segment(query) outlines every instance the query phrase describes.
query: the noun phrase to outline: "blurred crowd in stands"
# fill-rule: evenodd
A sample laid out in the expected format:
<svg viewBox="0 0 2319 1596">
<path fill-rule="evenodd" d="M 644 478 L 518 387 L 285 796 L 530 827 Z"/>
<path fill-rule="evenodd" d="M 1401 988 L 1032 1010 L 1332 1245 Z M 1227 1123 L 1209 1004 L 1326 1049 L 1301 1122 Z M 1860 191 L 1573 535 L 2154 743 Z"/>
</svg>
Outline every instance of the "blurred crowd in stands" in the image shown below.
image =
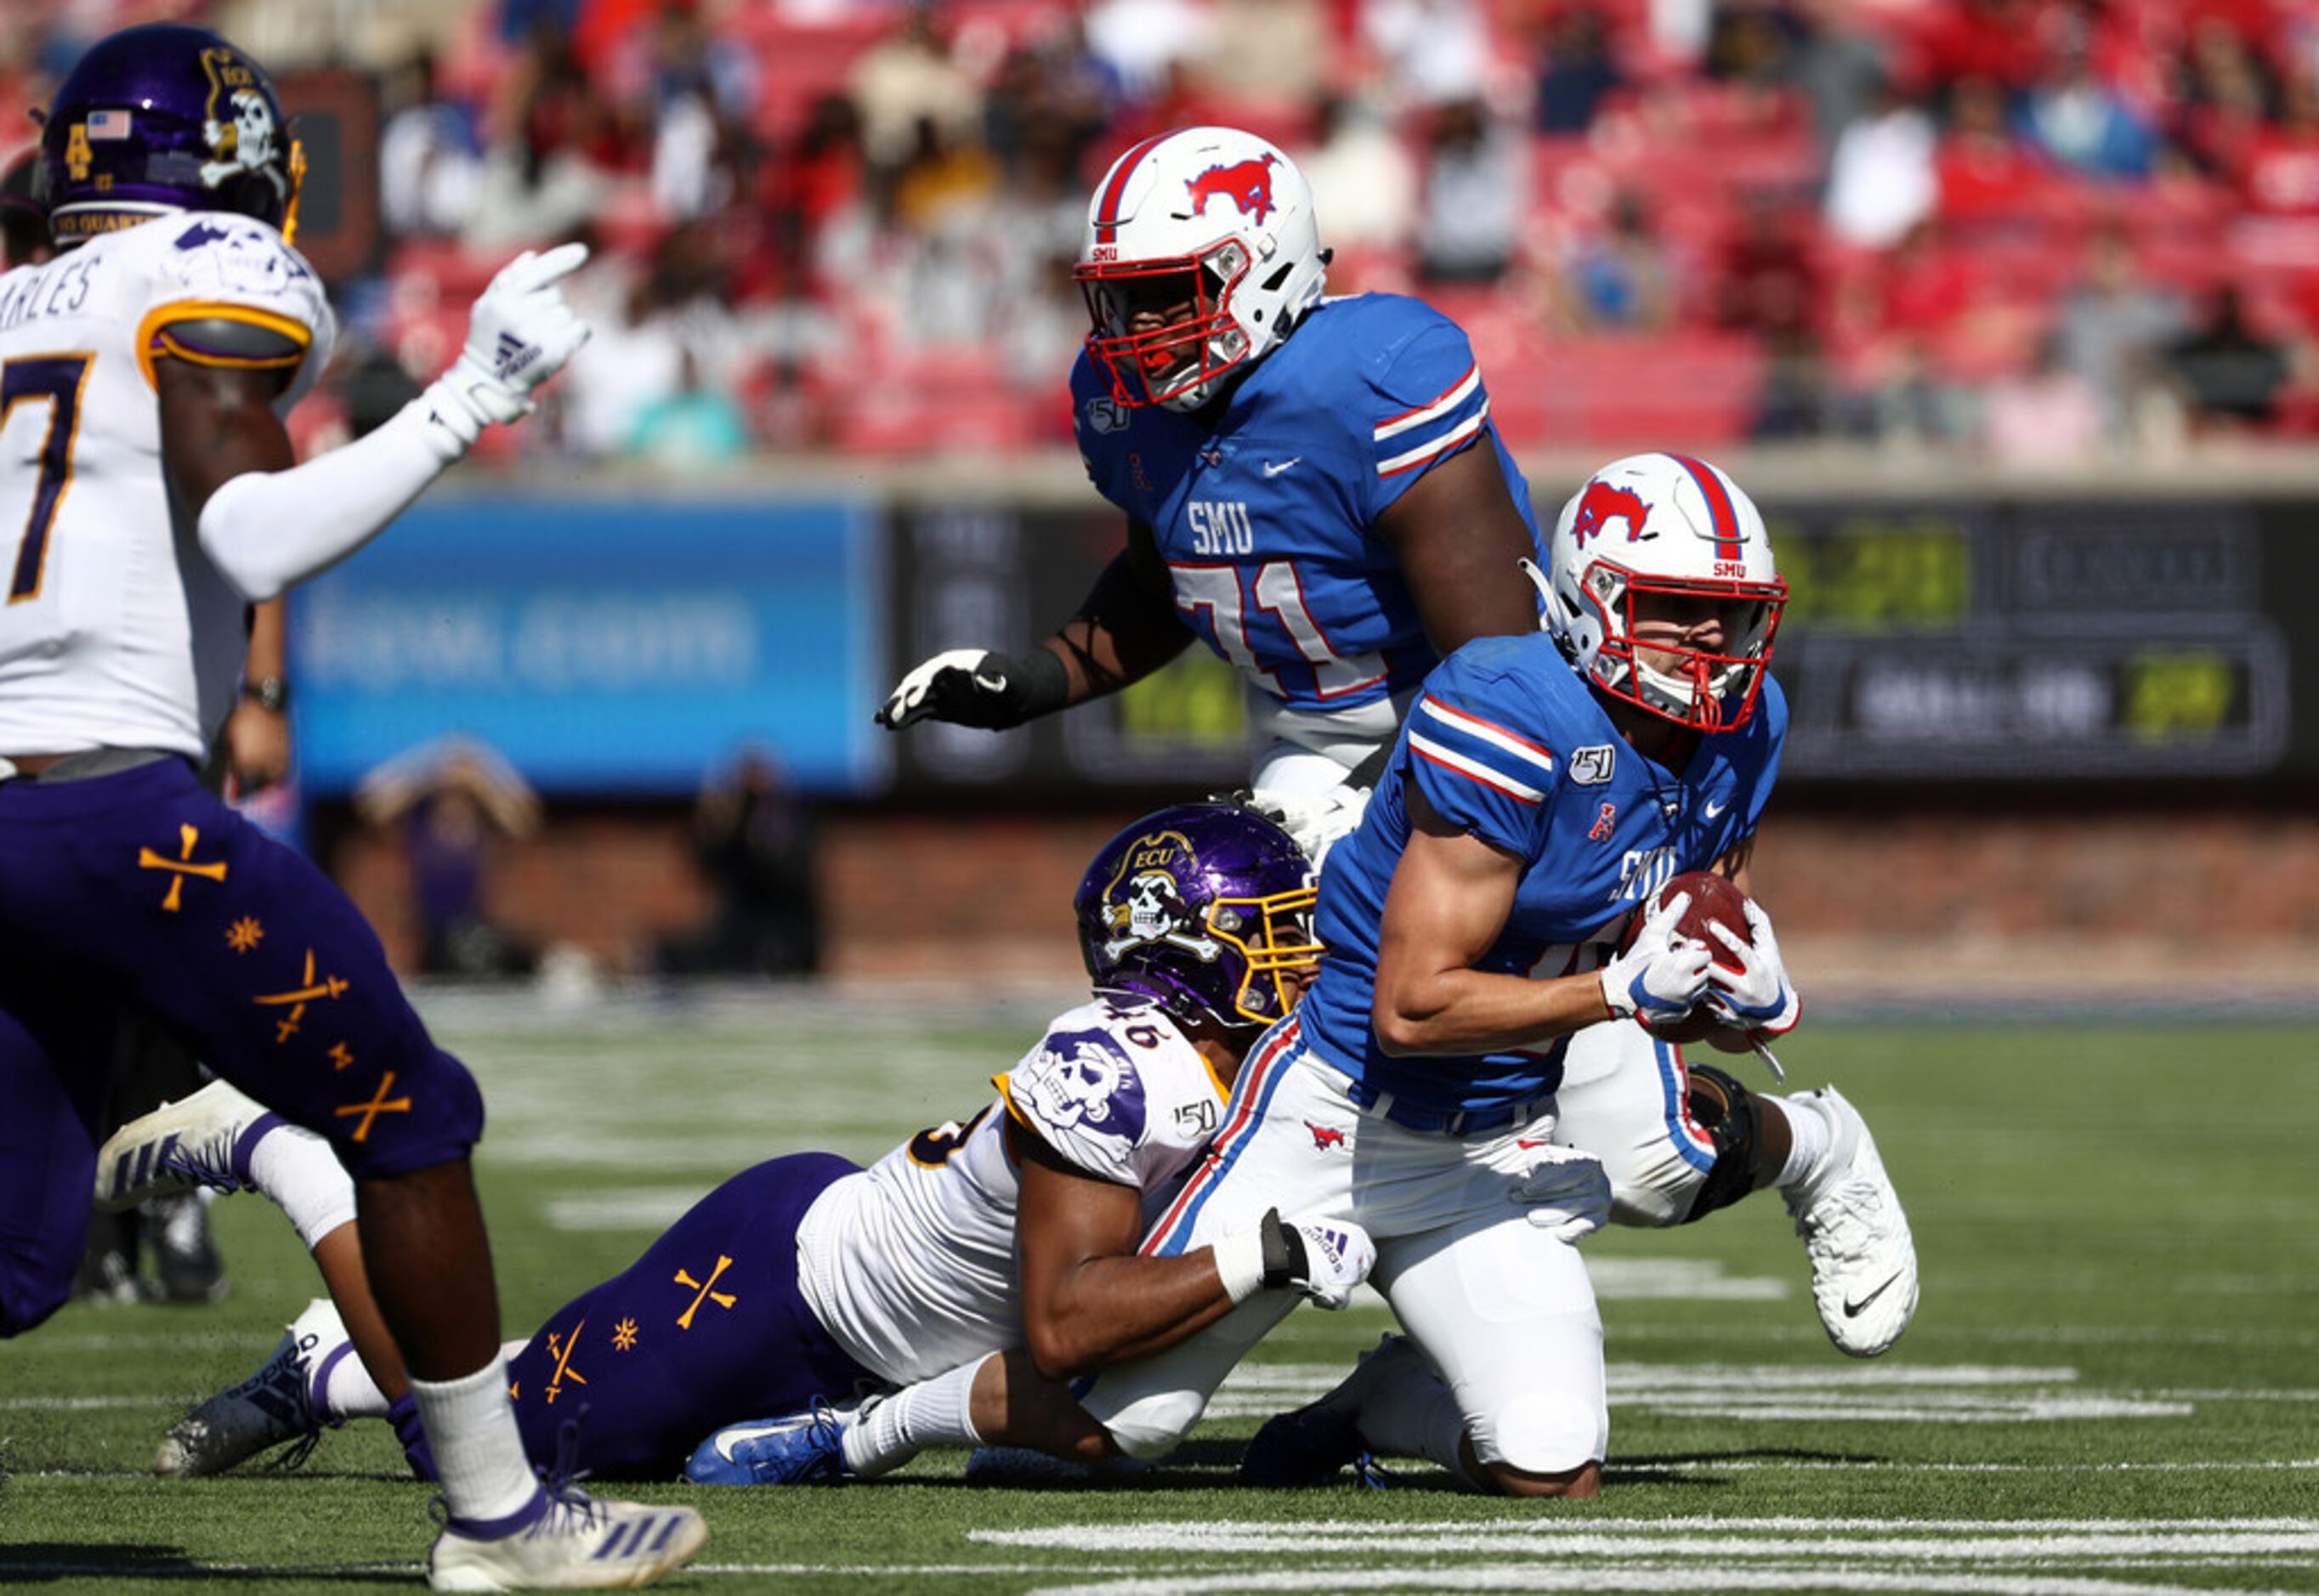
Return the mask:
<svg viewBox="0 0 2319 1596">
<path fill-rule="evenodd" d="M 469 297 L 519 247 L 582 235 L 600 250 L 573 293 L 596 326 L 548 424 L 492 436 L 503 452 L 643 463 L 690 473 L 798 448 L 893 456 L 1067 446 L 1064 378 L 1086 322 L 1070 275 L 1089 186 L 1141 134 L 1200 121 L 1245 125 L 1289 149 L 1313 180 L 1334 291 L 1410 291 L 1458 317 L 1475 340 L 1500 427 L 1518 446 L 1842 437 L 2041 466 L 2319 432 L 2319 0 L 193 0 L 161 9 L 226 31 L 275 69 L 350 64 L 381 84 L 382 272 L 338 287 L 352 336 L 317 426 L 357 428 L 455 353 Z M 157 7 L 73 0 L 30 8 L 6 68 L 32 104 L 86 39 Z"/>
</svg>

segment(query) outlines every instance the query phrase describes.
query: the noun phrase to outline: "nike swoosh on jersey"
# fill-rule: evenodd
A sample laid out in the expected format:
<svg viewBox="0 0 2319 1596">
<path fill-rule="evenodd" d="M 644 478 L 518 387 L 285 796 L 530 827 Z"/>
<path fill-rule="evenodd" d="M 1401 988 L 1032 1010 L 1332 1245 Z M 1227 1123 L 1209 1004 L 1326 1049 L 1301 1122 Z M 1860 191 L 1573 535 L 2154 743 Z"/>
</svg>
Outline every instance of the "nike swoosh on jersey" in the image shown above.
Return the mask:
<svg viewBox="0 0 2319 1596">
<path fill-rule="evenodd" d="M 799 1427 L 797 1420 L 757 1426 L 731 1428 L 718 1432 L 715 1439 L 717 1453 L 727 1462 L 736 1462 L 734 1448 L 737 1446 L 763 1437 L 783 1433 Z"/>
<path fill-rule="evenodd" d="M 1291 469 L 1301 462 L 1303 456 L 1295 456 L 1285 461 L 1277 463 L 1267 460 L 1263 464 L 1263 474 L 1268 480 Z"/>
<path fill-rule="evenodd" d="M 1728 807 L 1729 800 L 1726 799 L 1719 802 L 1710 802 L 1704 805 L 1702 810 L 1704 817 L 1710 820 L 1715 819 Z"/>
<path fill-rule="evenodd" d="M 1847 1319 L 1855 1317 L 1869 1307 L 1891 1285 L 1900 1278 L 1900 1275 L 1896 1273 L 1858 1300 L 1846 1299 L 1843 1306 L 1843 1312 Z"/>
</svg>

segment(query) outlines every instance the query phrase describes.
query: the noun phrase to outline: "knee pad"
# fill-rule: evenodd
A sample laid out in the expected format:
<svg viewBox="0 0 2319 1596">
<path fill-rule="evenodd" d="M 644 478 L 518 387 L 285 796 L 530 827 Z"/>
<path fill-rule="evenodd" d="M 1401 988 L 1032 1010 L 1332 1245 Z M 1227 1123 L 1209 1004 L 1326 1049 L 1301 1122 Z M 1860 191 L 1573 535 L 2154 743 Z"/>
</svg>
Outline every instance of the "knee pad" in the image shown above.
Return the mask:
<svg viewBox="0 0 2319 1596">
<path fill-rule="evenodd" d="M 1761 1184 L 1760 1103 L 1749 1089 L 1728 1073 L 1710 1065 L 1688 1066 L 1687 1109 L 1693 1122 L 1711 1137 L 1717 1158 L 1683 1222 L 1690 1222 L 1740 1201 Z"/>
<path fill-rule="evenodd" d="M 1138 1398 L 1118 1413 L 1101 1422 L 1123 1454 L 1142 1462 L 1160 1459 L 1173 1451 L 1200 1418 L 1205 1403 L 1196 1393 L 1171 1391 Z"/>
<path fill-rule="evenodd" d="M 1486 1421 L 1471 1427 L 1475 1456 L 1484 1464 L 1502 1464 L 1529 1474 L 1561 1474 L 1604 1456 L 1607 1449 L 1607 1415 L 1605 1411 L 1559 1394 L 1533 1391 L 1520 1393 Z"/>
</svg>

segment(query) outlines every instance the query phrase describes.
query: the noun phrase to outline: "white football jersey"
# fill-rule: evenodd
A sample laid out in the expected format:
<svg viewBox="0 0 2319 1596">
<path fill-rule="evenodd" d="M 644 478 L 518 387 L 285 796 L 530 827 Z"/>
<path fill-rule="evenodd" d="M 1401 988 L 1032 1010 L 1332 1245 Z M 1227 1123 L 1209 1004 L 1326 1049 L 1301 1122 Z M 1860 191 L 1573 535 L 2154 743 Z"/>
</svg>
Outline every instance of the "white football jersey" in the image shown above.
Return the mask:
<svg viewBox="0 0 2319 1596">
<path fill-rule="evenodd" d="M 973 1118 L 921 1133 L 870 1168 L 828 1186 L 808 1212 L 799 1230 L 799 1280 L 808 1303 L 837 1342 L 863 1366 L 898 1384 L 922 1379 L 1021 1342 L 1014 1238 L 1020 1188 L 1017 1169 L 1005 1145 L 1004 1121 L 1011 1113 L 1073 1167 L 1098 1179 L 1139 1188 L 1148 1227 L 1209 1145 L 1229 1093 L 1209 1065 L 1159 1006 L 1141 999 L 1109 996 L 1062 1014 L 1014 1070 L 996 1078 L 999 1096 Z"/>
<path fill-rule="evenodd" d="M 233 704 L 245 650 L 244 599 L 200 549 L 193 519 L 174 505 L 164 476 L 153 361 L 162 354 L 230 365 L 237 361 L 172 346 L 172 325 L 223 320 L 255 324 L 288 338 L 306 351 L 275 410 L 284 415 L 328 363 L 335 326 L 319 278 L 272 226 L 240 215 L 184 212 L 96 238 L 45 263 L 0 275 L 0 754 L 69 753 L 104 746 L 161 748 L 199 759 Z"/>
</svg>

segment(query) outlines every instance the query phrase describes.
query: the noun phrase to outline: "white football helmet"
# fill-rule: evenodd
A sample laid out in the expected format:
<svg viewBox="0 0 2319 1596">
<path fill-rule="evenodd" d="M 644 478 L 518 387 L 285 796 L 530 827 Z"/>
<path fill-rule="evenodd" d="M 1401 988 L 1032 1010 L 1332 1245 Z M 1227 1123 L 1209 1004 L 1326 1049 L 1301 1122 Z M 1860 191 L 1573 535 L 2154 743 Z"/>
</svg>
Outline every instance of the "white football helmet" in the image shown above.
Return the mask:
<svg viewBox="0 0 2319 1596">
<path fill-rule="evenodd" d="M 1129 149 L 1109 168 L 1091 200 L 1076 277 L 1083 289 L 1093 326 L 1087 351 L 1111 376 L 1114 401 L 1130 408 L 1156 404 L 1186 412 L 1214 397 L 1223 374 L 1268 352 L 1323 293 L 1326 258 L 1319 245 L 1309 184 L 1283 151 L 1252 134 L 1223 127 L 1194 127 L 1149 139 Z"/>
<path fill-rule="evenodd" d="M 1720 469 L 1693 457 L 1656 452 L 1622 458 L 1599 470 L 1563 507 L 1552 537 L 1548 578 L 1528 567 L 1544 601 L 1543 623 L 1575 664 L 1602 691 L 1701 732 L 1736 730 L 1752 715 L 1788 592 L 1776 570 L 1762 516 L 1746 494 Z M 1637 645 L 1637 598 L 1665 618 L 1680 618 L 1691 626 L 1683 638 Z"/>
</svg>

